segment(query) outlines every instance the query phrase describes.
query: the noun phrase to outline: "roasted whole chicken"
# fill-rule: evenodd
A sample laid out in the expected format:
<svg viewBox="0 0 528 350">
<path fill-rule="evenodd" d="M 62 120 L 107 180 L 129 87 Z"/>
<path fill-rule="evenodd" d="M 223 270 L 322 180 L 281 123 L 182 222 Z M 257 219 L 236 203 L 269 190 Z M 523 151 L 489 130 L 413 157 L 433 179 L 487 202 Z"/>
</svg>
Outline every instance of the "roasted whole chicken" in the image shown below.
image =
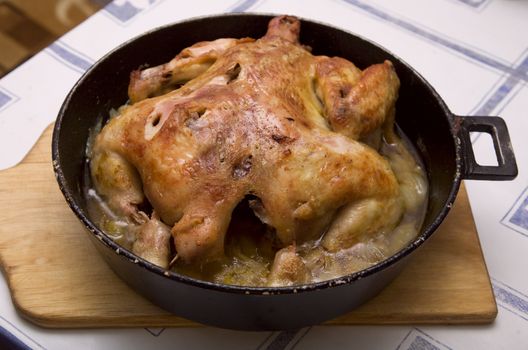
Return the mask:
<svg viewBox="0 0 528 350">
<path fill-rule="evenodd" d="M 355 244 L 381 232 L 389 232 L 396 227 L 409 207 L 389 160 L 378 152 L 382 143 L 396 138 L 393 127 L 399 81 L 392 64 L 388 60 L 362 70 L 343 58 L 311 55 L 309 48 L 299 43 L 300 22 L 296 17 L 280 16 L 271 20 L 266 35 L 259 39 L 222 39 L 198 43 L 185 49 L 167 64 L 132 72 L 128 93 L 130 100 L 101 130 L 92 146 L 90 167 L 94 187 L 115 217 L 127 221 L 135 230 L 131 248 L 136 254 L 164 268 L 175 262 L 183 266 L 203 266 L 225 258 L 225 241 L 233 210 L 241 201 L 246 200 L 254 214 L 268 229 L 274 248 L 265 283 L 272 286 L 308 283 L 313 266 L 325 255 L 353 248 Z M 309 241 L 314 248 L 306 257 L 299 254 L 299 249 Z M 143 210 L 147 202 L 153 210 Z"/>
</svg>

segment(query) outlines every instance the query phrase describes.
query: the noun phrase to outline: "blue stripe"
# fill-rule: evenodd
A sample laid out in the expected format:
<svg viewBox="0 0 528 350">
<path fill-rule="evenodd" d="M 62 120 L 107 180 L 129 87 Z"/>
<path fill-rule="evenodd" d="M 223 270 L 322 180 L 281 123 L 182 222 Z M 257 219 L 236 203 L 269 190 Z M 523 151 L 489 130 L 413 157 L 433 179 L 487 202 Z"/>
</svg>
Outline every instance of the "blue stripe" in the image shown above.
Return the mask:
<svg viewBox="0 0 528 350">
<path fill-rule="evenodd" d="M 0 348 L 4 349 L 21 350 L 31 350 L 31 348 L 29 347 L 14 335 L 4 328 L 0 326 Z"/>
<path fill-rule="evenodd" d="M 523 200 L 509 220 L 509 222 L 523 229 L 528 231 L 528 196 Z"/>
<path fill-rule="evenodd" d="M 495 281 L 492 285 L 495 296 L 498 302 L 503 304 L 507 309 L 513 308 L 515 310 L 509 310 L 526 320 L 528 320 L 528 297 L 520 292 L 508 286 L 501 282 Z"/>
<path fill-rule="evenodd" d="M 6 106 L 9 102 L 13 100 L 13 98 L 5 93 L 1 90 L 0 91 L 0 109 L 2 109 L 2 107 Z"/>
<path fill-rule="evenodd" d="M 528 237 L 528 235 L 524 232 L 520 230 L 506 224 L 502 221 L 501 220 L 501 224 L 502 224 L 508 228 L 526 237 Z"/>
<path fill-rule="evenodd" d="M 156 337 L 158 337 L 163 333 L 166 328 L 162 328 L 158 330 L 154 330 L 149 328 L 144 328 L 145 330 L 153 336 Z"/>
<path fill-rule="evenodd" d="M 79 53 L 72 48 L 61 42 L 57 41 L 49 46 L 47 49 L 52 53 L 52 56 L 62 63 L 65 63 L 67 66 L 80 73 L 82 73 L 88 69 L 93 64 L 93 60 L 89 60 L 88 58 L 84 57 Z"/>
<path fill-rule="evenodd" d="M 509 76 L 506 80 L 485 102 L 475 113 L 475 115 L 485 116 L 490 114 L 497 106 L 513 89 L 517 84 L 519 80 L 513 76 Z"/>
<path fill-rule="evenodd" d="M 311 331 L 312 327 L 307 327 L 304 332 L 301 336 L 297 337 L 297 339 L 290 347 L 291 350 L 293 350 L 310 331 Z"/>
<path fill-rule="evenodd" d="M 410 350 L 440 350 L 439 348 L 428 341 L 422 337 L 418 335 L 413 341 L 407 349 Z"/>
<path fill-rule="evenodd" d="M 123 3 L 119 5 L 114 2 L 110 2 L 103 10 L 121 22 L 127 22 L 138 14 L 141 10 L 128 2 Z"/>
<path fill-rule="evenodd" d="M 411 334 L 413 331 L 413 329 L 411 329 L 405 336 L 402 340 L 398 345 L 396 349 L 396 350 L 400 350 L 400 349 L 402 345 L 407 339 Z"/>
<path fill-rule="evenodd" d="M 486 2 L 489 0 L 456 0 L 464 4 L 474 8 L 479 8 L 486 4 Z"/>
<path fill-rule="evenodd" d="M 271 332 L 259 345 L 256 349 L 257 350 L 261 350 L 263 349 L 265 345 L 269 340 L 275 333 L 273 332 Z"/>
<path fill-rule="evenodd" d="M 299 331 L 300 330 L 290 330 L 286 331 L 283 331 L 278 334 L 275 338 L 266 348 L 266 350 L 282 350 L 286 348 L 286 347 L 293 339 Z"/>
<path fill-rule="evenodd" d="M 520 81 L 519 77 L 527 76 L 528 72 L 528 55 L 515 70 L 517 74 L 513 75 L 509 75 L 502 85 L 497 89 L 495 91 L 479 109 L 474 113 L 477 115 L 489 115 L 505 98 L 515 87 Z"/>
<path fill-rule="evenodd" d="M 4 317 L 0 315 L 0 319 L 1 319 L 15 329 L 22 334 L 23 334 L 36 345 L 40 348 L 44 350 L 46 350 L 46 348 L 39 343 L 37 342 L 31 337 L 25 333 L 23 332 L 16 326 L 11 322 L 9 321 Z M 1 327 L 0 327 L 0 328 L 4 329 Z"/>
<path fill-rule="evenodd" d="M 525 74 L 521 74 L 516 70 L 505 64 L 493 58 L 469 48 L 465 45 L 457 43 L 453 40 L 448 39 L 432 32 L 432 30 L 419 27 L 418 25 L 396 17 L 384 11 L 362 2 L 358 0 L 341 0 L 360 9 L 379 19 L 401 28 L 416 36 L 417 36 L 454 51 L 466 57 L 497 70 L 503 71 L 520 79 L 528 82 L 528 76 Z"/>
<path fill-rule="evenodd" d="M 253 6 L 259 1 L 257 0 L 241 0 L 236 3 L 229 9 L 228 8 L 228 12 L 242 12 L 246 11 Z"/>
<path fill-rule="evenodd" d="M 113 1 L 104 6 L 103 13 L 109 14 L 111 18 L 117 20 L 119 24 L 125 24 L 142 12 L 146 10 L 146 8 L 136 7 L 132 2 L 128 1 L 120 2 Z M 157 1 L 158 0 L 148 0 L 148 8 Z"/>
<path fill-rule="evenodd" d="M 501 113 L 509 104 L 522 90 L 523 89 L 519 89 L 505 97 L 505 102 L 503 102 L 501 107 L 493 109 L 492 115 L 499 115 L 499 117 Z M 469 114 L 470 115 L 477 115 L 476 113 L 480 110 L 480 106 L 484 105 L 489 98 L 489 97 L 485 97 L 481 99 L 481 100 L 473 109 Z M 487 94 L 487 96 L 488 96 L 494 92 L 496 88 L 496 86 L 500 86 L 497 82 L 494 86 Z"/>
<path fill-rule="evenodd" d="M 521 234 L 526 237 L 528 237 L 526 233 L 528 229 L 528 219 L 526 211 L 524 208 L 528 205 L 528 186 L 522 192 L 516 199 L 514 203 L 510 208 L 506 214 L 501 220 L 500 223 L 512 230 Z M 511 216 L 510 214 L 514 209 L 515 211 Z M 524 228 L 524 232 L 522 231 Z"/>
<path fill-rule="evenodd" d="M 404 349 L 411 350 L 435 350 L 446 349 L 451 350 L 451 348 L 439 341 L 423 331 L 417 328 L 413 328 L 407 333 L 401 342 L 397 346 L 396 350 L 400 350 L 404 346 L 408 346 Z"/>
<path fill-rule="evenodd" d="M 4 88 L 0 87 L 0 111 L 6 109 L 20 99 L 19 97 Z"/>
</svg>

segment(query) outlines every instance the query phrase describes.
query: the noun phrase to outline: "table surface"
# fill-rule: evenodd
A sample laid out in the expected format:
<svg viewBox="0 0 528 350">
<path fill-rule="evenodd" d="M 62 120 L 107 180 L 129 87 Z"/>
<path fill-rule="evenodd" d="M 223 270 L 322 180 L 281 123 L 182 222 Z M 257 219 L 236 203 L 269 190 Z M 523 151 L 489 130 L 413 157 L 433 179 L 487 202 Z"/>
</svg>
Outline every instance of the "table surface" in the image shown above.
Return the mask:
<svg viewBox="0 0 528 350">
<path fill-rule="evenodd" d="M 22 319 L 14 310 L 5 281 L 0 276 L 0 345 L 7 339 L 18 348 L 51 349 L 96 349 L 188 348 L 275 349 L 365 348 L 375 349 L 526 349 L 528 345 L 528 207 L 527 139 L 524 134 L 528 128 L 528 0 L 406 0 L 394 1 L 370 0 L 292 1 L 270 0 L 223 0 L 217 1 L 195 0 L 184 5 L 176 1 L 144 0 L 116 0 L 0 80 L 0 169 L 11 167 L 21 161 L 46 127 L 53 121 L 67 92 L 86 69 L 106 52 L 128 39 L 157 26 L 200 15 L 242 11 L 291 14 L 332 24 L 367 38 L 382 45 L 412 65 L 432 84 L 456 115 L 499 115 L 507 121 L 519 168 L 519 176 L 512 182 L 466 181 L 468 193 L 499 308 L 497 320 L 490 326 L 378 326 L 314 327 L 282 332 L 239 332 L 210 328 L 51 330 L 35 326 Z M 494 164 L 494 153 L 490 137 L 474 135 L 473 144 L 479 163 Z"/>
</svg>

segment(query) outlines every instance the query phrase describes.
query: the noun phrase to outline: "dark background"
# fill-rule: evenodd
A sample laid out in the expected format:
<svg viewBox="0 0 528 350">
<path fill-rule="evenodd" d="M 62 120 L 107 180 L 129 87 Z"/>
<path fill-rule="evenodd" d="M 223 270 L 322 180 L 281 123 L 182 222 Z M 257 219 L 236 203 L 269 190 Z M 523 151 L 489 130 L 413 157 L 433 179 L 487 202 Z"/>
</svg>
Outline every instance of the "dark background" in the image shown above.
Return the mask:
<svg viewBox="0 0 528 350">
<path fill-rule="evenodd" d="M 101 8 L 105 6 L 111 0 L 0 0 L 0 77 L 1 77 L 50 44 L 55 40 Z"/>
</svg>

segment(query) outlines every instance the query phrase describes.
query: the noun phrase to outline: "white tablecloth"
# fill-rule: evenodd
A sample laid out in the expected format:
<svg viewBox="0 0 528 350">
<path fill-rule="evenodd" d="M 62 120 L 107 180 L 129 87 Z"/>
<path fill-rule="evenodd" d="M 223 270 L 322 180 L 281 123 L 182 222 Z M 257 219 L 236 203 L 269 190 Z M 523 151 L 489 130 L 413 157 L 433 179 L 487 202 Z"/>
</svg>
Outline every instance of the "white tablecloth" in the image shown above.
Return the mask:
<svg viewBox="0 0 528 350">
<path fill-rule="evenodd" d="M 479 326 L 385 326 L 313 327 L 294 331 L 250 333 L 207 328 L 50 330 L 35 326 L 22 319 L 14 310 L 5 281 L 0 276 L 0 333 L 34 349 L 141 349 L 145 348 L 190 349 L 214 348 L 237 349 L 320 349 L 324 348 L 385 349 L 528 349 L 528 137 L 528 0 L 403 0 L 397 1 L 339 0 L 325 1 L 241 0 L 204 1 L 116 0 L 11 73 L 0 80 L 0 169 L 15 166 L 29 150 L 46 126 L 53 121 L 66 94 L 85 70 L 105 53 L 124 41 L 154 27 L 195 16 L 240 11 L 286 13 L 329 23 L 370 39 L 387 48 L 416 68 L 437 90 L 454 113 L 461 115 L 500 115 L 507 121 L 519 168 L 519 176 L 513 182 L 466 182 L 475 219 L 499 308 L 498 316 L 494 324 Z M 473 138 L 478 160 L 482 163 L 494 161 L 490 137 Z"/>
</svg>

